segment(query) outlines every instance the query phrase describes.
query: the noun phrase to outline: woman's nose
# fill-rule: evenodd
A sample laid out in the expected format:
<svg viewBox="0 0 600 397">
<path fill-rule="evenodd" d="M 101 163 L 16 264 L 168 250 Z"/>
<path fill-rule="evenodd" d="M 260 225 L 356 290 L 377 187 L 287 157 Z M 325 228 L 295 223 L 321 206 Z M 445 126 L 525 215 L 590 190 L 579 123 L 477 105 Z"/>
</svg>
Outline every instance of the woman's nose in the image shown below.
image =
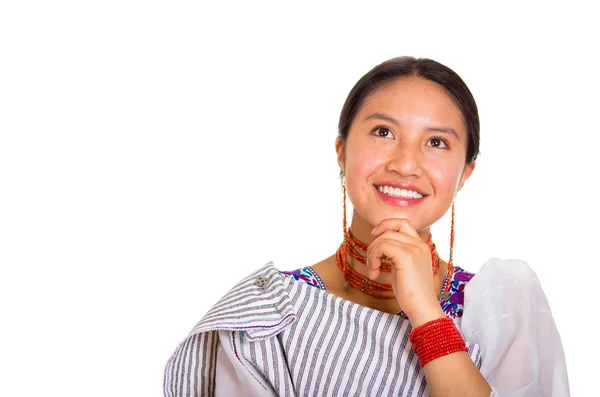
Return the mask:
<svg viewBox="0 0 600 397">
<path fill-rule="evenodd" d="M 405 177 L 408 176 L 420 176 L 422 171 L 421 166 L 421 154 L 418 148 L 413 144 L 406 144 L 402 145 L 399 145 L 397 149 L 392 153 L 388 162 L 387 169 L 388 171 L 393 172 Z"/>
</svg>

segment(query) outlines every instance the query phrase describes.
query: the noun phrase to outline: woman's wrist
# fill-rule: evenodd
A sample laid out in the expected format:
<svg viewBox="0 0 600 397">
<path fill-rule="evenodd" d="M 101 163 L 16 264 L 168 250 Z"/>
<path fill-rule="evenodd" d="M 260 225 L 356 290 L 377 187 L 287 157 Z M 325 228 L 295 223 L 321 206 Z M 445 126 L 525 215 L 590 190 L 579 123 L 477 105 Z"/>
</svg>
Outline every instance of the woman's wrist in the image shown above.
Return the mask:
<svg viewBox="0 0 600 397">
<path fill-rule="evenodd" d="M 430 321 L 413 329 L 410 335 L 410 341 L 413 345 L 413 350 L 418 357 L 420 365 L 423 366 L 433 360 L 453 353 L 468 350 L 465 342 L 460 332 L 452 319 L 444 316 L 443 318 L 438 318 Z"/>
<path fill-rule="evenodd" d="M 438 301 L 436 299 L 435 305 L 431 304 L 424 307 L 418 307 L 414 310 L 410 312 L 405 311 L 412 325 L 413 329 L 433 320 L 446 317 Z"/>
</svg>

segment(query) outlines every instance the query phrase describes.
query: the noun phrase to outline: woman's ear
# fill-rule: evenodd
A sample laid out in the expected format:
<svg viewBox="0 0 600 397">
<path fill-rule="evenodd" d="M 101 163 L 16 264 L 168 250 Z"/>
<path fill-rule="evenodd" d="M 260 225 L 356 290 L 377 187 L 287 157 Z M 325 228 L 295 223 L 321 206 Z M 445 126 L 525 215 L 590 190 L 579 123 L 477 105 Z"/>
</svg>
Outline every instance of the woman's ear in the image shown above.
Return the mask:
<svg viewBox="0 0 600 397">
<path fill-rule="evenodd" d="M 344 170 L 344 162 L 345 142 L 339 137 L 337 137 L 335 143 L 335 148 L 337 155 L 337 161 L 339 166 L 341 170 Z"/>
<path fill-rule="evenodd" d="M 468 164 L 466 164 L 459 182 L 457 192 L 460 191 L 463 186 L 465 182 L 472 174 L 474 170 L 476 165 L 475 161 L 472 162 Z"/>
</svg>

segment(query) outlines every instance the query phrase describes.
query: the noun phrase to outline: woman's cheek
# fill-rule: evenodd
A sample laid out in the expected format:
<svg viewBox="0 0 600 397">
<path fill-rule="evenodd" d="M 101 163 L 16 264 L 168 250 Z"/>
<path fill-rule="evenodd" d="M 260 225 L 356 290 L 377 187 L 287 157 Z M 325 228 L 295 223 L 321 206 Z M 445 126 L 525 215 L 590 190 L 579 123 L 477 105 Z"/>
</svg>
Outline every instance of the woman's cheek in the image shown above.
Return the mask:
<svg viewBox="0 0 600 397">
<path fill-rule="evenodd" d="M 368 148 L 364 148 L 366 149 L 357 150 L 353 155 L 352 159 L 351 170 L 358 174 L 362 175 L 367 177 L 375 172 L 384 162 L 386 156 L 379 152 Z"/>
<path fill-rule="evenodd" d="M 434 184 L 434 188 L 438 195 L 440 195 L 443 193 L 447 193 L 448 196 L 453 195 L 459 180 L 459 176 L 455 170 L 446 168 L 437 168 L 429 173 L 432 179 L 432 183 Z"/>
</svg>

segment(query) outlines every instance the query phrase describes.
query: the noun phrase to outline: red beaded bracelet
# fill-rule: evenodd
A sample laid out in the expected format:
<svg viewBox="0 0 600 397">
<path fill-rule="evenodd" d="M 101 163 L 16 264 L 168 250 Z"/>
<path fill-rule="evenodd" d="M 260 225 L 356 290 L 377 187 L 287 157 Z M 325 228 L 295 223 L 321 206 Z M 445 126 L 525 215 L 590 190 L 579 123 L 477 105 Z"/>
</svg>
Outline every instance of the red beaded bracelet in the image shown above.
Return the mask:
<svg viewBox="0 0 600 397">
<path fill-rule="evenodd" d="M 466 344 L 459 331 L 456 327 L 454 321 L 447 317 L 435 319 L 416 328 L 411 332 L 409 340 L 413 345 L 413 349 L 418 357 L 421 367 L 430 361 L 449 354 L 460 351 L 468 351 Z"/>
</svg>

